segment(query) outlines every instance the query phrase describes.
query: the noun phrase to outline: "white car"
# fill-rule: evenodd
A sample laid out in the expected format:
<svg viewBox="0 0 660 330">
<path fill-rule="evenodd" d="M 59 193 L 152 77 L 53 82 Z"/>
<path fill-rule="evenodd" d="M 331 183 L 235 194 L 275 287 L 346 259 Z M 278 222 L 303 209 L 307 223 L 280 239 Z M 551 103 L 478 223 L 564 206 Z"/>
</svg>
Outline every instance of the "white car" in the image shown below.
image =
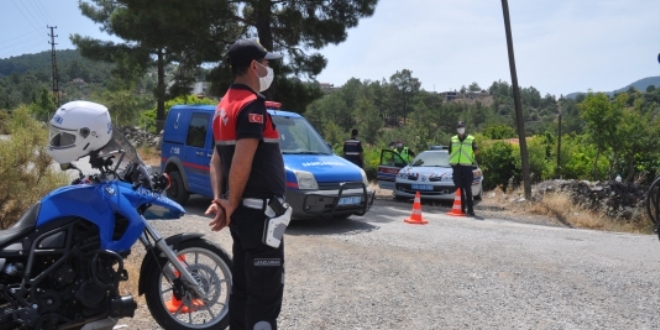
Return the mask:
<svg viewBox="0 0 660 330">
<path fill-rule="evenodd" d="M 393 190 L 396 199 L 405 199 L 414 198 L 418 190 L 422 198 L 430 200 L 454 200 L 456 191 L 452 178 L 452 169 L 449 163 L 449 155 L 446 147 L 435 147 L 430 150 L 424 151 L 417 155 L 408 165 L 395 150 L 384 149 L 381 154 L 381 161 L 378 167 L 378 184 L 380 188 Z M 483 197 L 483 173 L 476 165 L 473 169 L 474 177 L 472 187 L 473 199 L 479 200 Z"/>
</svg>

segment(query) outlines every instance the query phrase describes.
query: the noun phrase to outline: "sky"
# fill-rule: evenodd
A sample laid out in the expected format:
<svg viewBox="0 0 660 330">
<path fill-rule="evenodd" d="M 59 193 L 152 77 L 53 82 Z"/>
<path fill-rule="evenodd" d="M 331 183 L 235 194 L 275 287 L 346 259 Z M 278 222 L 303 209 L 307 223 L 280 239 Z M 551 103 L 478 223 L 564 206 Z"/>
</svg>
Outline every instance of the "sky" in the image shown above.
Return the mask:
<svg viewBox="0 0 660 330">
<path fill-rule="evenodd" d="M 499 80 L 511 82 L 501 0 L 380 0 L 372 17 L 362 19 L 357 27 L 349 29 L 346 41 L 337 45 L 329 45 L 318 51 L 328 59 L 328 65 L 316 80 L 340 86 L 352 77 L 362 80 L 382 80 L 403 69 L 411 70 L 413 76 L 421 81 L 423 90 L 439 92 L 457 89 L 475 82 L 484 89 Z M 509 4 L 518 81 L 521 87 L 534 86 L 542 95 L 551 94 L 557 96 L 579 91 L 612 91 L 642 78 L 660 75 L 660 0 L 510 0 Z M 100 31 L 99 27 L 80 13 L 77 0 L 0 0 L 0 59 L 50 49 L 47 25 L 56 27 L 56 49 L 74 49 L 69 38 L 74 33 L 106 40 L 117 40 Z"/>
</svg>

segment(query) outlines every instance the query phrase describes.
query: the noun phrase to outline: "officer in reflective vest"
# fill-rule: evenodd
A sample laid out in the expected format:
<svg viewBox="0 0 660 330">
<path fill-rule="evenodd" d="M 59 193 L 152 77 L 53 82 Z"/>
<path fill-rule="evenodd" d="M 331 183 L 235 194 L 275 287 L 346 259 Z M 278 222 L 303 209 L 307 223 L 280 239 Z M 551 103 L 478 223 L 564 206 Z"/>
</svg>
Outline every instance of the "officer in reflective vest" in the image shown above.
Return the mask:
<svg viewBox="0 0 660 330">
<path fill-rule="evenodd" d="M 409 163 L 415 155 L 415 154 L 409 147 L 405 146 L 404 147 L 402 141 L 400 138 L 397 142 L 395 151 L 400 155 L 402 159 Z"/>
<path fill-rule="evenodd" d="M 363 168 L 363 150 L 361 142 L 358 138 L 358 129 L 353 129 L 351 133 L 351 139 L 345 141 L 343 149 L 344 158 L 345 158 L 355 164 L 361 168 Z"/>
<path fill-rule="evenodd" d="M 461 189 L 461 207 L 464 214 L 467 206 L 467 214 L 471 216 L 475 216 L 473 206 L 473 199 L 471 187 L 474 179 L 473 166 L 476 165 L 475 157 L 477 150 L 477 146 L 473 136 L 465 134 L 465 122 L 460 120 L 457 124 L 457 129 L 458 135 L 452 136 L 449 148 L 450 159 L 449 162 L 453 170 L 453 181 L 456 187 Z"/>
</svg>

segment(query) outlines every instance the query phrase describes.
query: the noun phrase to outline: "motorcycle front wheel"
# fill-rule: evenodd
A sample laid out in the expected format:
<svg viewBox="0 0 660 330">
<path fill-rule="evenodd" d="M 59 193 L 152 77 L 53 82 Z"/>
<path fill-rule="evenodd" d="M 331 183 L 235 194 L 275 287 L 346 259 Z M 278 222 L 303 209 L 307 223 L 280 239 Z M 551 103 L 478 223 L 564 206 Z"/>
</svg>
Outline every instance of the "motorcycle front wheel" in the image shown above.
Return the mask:
<svg viewBox="0 0 660 330">
<path fill-rule="evenodd" d="M 205 293 L 205 297 L 197 297 L 194 292 L 184 286 L 179 273 L 167 259 L 161 257 L 158 263 L 160 267 L 152 267 L 140 276 L 146 276 L 145 298 L 149 309 L 153 317 L 162 328 L 170 330 L 207 329 L 225 329 L 229 324 L 228 309 L 231 284 L 230 258 L 220 247 L 202 238 L 183 242 L 173 247 L 179 261 L 183 263 Z"/>
</svg>

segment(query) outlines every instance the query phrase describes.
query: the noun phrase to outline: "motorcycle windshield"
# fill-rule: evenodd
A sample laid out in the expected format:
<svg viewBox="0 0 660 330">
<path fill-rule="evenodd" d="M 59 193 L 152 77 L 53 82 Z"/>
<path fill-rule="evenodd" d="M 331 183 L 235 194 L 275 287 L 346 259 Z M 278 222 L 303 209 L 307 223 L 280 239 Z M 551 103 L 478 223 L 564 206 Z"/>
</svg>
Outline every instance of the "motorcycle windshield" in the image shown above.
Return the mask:
<svg viewBox="0 0 660 330">
<path fill-rule="evenodd" d="M 116 172 L 121 173 L 131 164 L 141 165 L 148 169 L 138 154 L 135 148 L 128 140 L 120 130 L 116 128 L 113 123 L 112 137 L 109 143 L 99 150 L 99 156 L 104 158 L 114 154 L 113 166 L 117 166 Z"/>
</svg>

